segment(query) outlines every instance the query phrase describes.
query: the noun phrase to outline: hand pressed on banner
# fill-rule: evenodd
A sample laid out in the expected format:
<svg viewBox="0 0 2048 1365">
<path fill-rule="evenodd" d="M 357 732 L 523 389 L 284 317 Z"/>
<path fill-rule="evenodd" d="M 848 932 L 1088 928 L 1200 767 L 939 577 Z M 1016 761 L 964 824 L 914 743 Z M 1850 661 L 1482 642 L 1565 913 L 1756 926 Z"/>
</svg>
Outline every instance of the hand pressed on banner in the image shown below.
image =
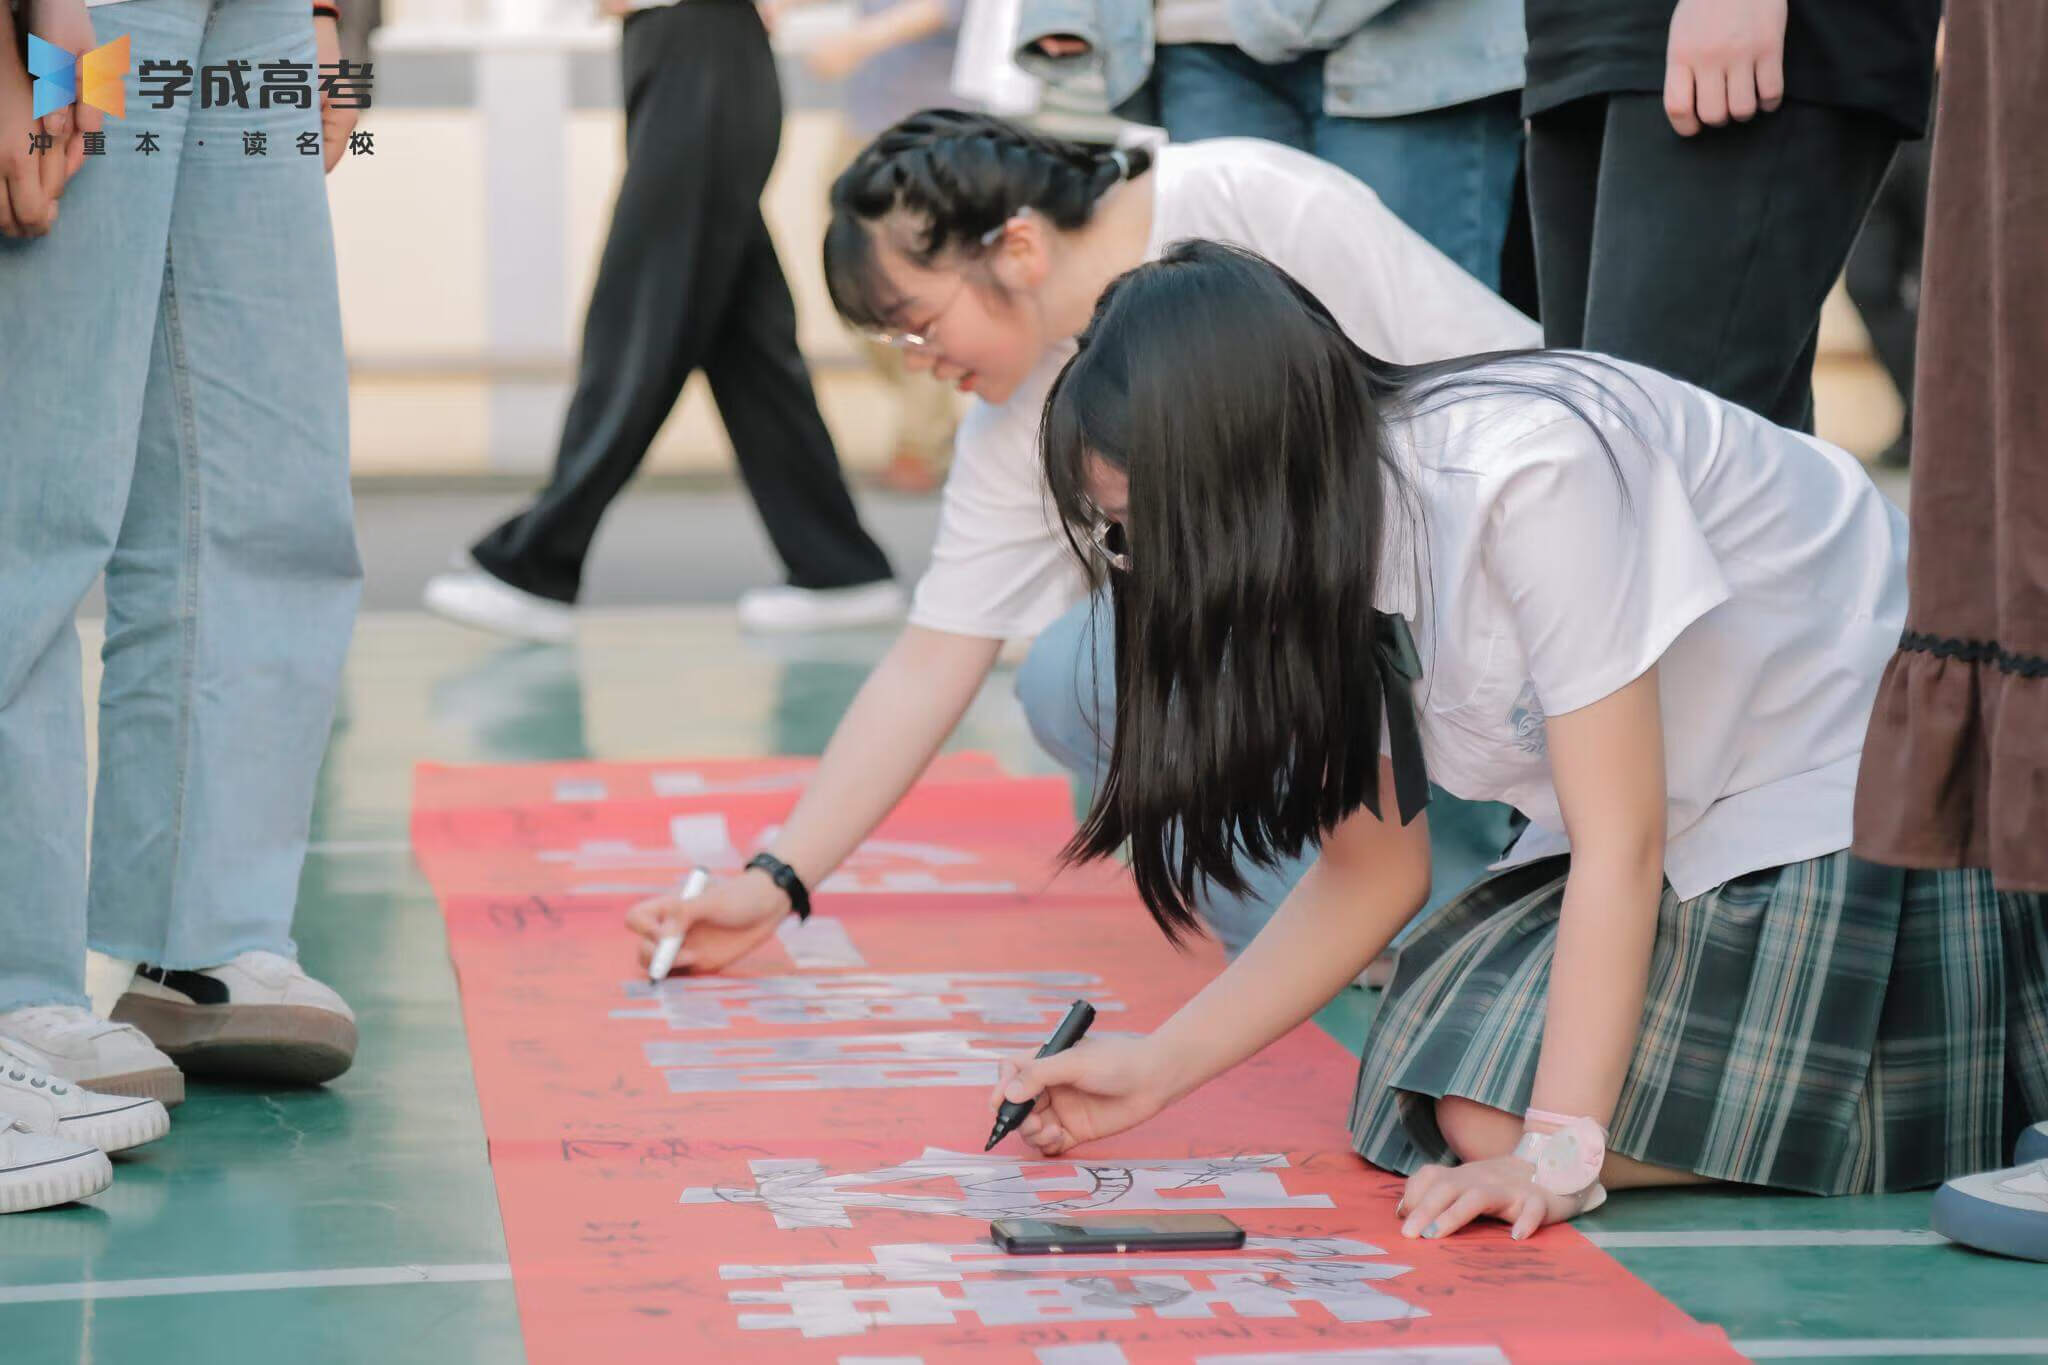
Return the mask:
<svg viewBox="0 0 2048 1365">
<path fill-rule="evenodd" d="M 1780 107 L 1784 93 L 1783 54 L 1787 15 L 1786 0 L 1680 0 L 1669 28 L 1664 104 L 1670 123 L 1681 136 L 1695 136 L 1703 126 L 1722 127 L 1731 119 L 1741 123 Z"/>
<path fill-rule="evenodd" d="M 324 169 L 330 174 L 349 148 L 351 136 L 358 123 L 360 112 L 357 108 L 338 105 L 323 94 L 321 101 L 321 115 Z M 330 68 L 342 60 L 336 20 L 324 15 L 316 15 L 314 21 L 317 54 L 316 61 L 322 69 Z"/>
<path fill-rule="evenodd" d="M 1524 1239 L 1544 1225 L 1570 1220 L 1600 1202 L 1598 1183 L 1578 1194 L 1558 1195 L 1535 1183 L 1536 1166 L 1517 1157 L 1507 1156 L 1455 1166 L 1425 1165 L 1410 1177 L 1397 1210 L 1404 1237 L 1446 1238 L 1482 1216 L 1509 1223 L 1515 1239 Z"/>
<path fill-rule="evenodd" d="M 1022 1102 L 1039 1096 L 1039 1104 L 1017 1129 L 1017 1134 L 1041 1155 L 1056 1156 L 1079 1144 L 1106 1138 L 1146 1121 L 1165 1108 L 1171 1097 L 1161 1083 L 1162 1067 L 1148 1038 L 1088 1038 L 1065 1052 L 1025 1062 L 1004 1061 L 989 1103 L 992 1112 L 1005 1100 Z"/>
<path fill-rule="evenodd" d="M 764 874 L 752 871 L 711 885 L 699 897 L 686 901 L 674 893 L 636 903 L 627 913 L 626 926 L 637 938 L 636 953 L 643 972 L 650 963 L 661 938 L 680 933 L 684 943 L 675 960 L 674 971 L 698 974 L 718 973 L 770 937 L 791 909 L 787 895 Z"/>
</svg>

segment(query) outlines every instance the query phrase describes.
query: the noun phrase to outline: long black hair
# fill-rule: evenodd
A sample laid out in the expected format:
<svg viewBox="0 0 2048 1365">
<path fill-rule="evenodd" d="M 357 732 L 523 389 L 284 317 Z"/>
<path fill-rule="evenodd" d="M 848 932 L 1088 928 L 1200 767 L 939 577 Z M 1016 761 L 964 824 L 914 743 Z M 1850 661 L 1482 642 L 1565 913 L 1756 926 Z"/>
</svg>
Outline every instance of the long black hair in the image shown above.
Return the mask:
<svg viewBox="0 0 2048 1365">
<path fill-rule="evenodd" d="M 1552 400 L 1592 426 L 1612 463 L 1617 456 L 1588 404 L 1630 422 L 1601 385 L 1540 351 L 1497 352 L 1423 366 L 1393 365 L 1358 348 L 1313 293 L 1254 252 L 1193 240 L 1123 275 L 1107 291 L 1045 402 L 1040 448 L 1053 505 L 1070 544 L 1098 584 L 1107 578 L 1114 614 L 1116 713 L 1108 770 L 1065 856 L 1070 861 L 1110 856 L 1127 845 L 1140 896 L 1171 940 L 1199 927 L 1191 907 L 1203 884 L 1243 895 L 1239 857 L 1266 867 L 1298 854 L 1360 806 L 1378 811 L 1382 692 L 1373 627 L 1385 546 L 1419 558 L 1427 546 L 1419 501 L 1389 443 L 1388 420 L 1430 411 L 1470 390 L 1517 391 Z M 1128 477 L 1133 513 L 1110 548 L 1129 556 L 1129 572 L 1112 570 L 1090 534 L 1101 514 L 1086 491 L 1089 458 L 1098 456 Z"/>
<path fill-rule="evenodd" d="M 831 217 L 823 243 L 827 287 L 837 310 L 848 323 L 874 331 L 898 327 L 901 300 L 889 286 L 876 258 L 875 237 L 884 233 L 897 251 L 919 266 L 930 267 L 949 251 L 969 260 L 985 252 L 984 237 L 1022 209 L 1031 208 L 1063 231 L 1087 224 L 1099 199 L 1121 180 L 1134 178 L 1148 170 L 1152 157 L 1143 149 L 1101 149 L 1042 135 L 991 115 L 952 109 L 929 109 L 907 117 L 877 136 L 836 179 L 830 193 Z"/>
</svg>

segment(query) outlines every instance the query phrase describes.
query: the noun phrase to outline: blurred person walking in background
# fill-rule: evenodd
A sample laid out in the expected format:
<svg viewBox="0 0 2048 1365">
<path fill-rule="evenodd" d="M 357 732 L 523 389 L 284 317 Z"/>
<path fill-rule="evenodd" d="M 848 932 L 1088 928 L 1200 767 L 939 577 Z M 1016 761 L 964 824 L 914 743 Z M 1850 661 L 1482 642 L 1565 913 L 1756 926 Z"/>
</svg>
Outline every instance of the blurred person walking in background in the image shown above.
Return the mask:
<svg viewBox="0 0 2048 1365">
<path fill-rule="evenodd" d="M 428 610 L 465 624 L 547 643 L 571 639 L 586 564 L 601 518 L 639 467 L 694 370 L 703 369 L 735 450 L 739 471 L 790 579 L 785 586 L 751 590 L 737 604 L 742 626 L 764 632 L 873 624 L 900 618 L 906 602 L 884 553 L 860 523 L 798 346 L 794 303 L 758 203 L 778 153 L 783 113 L 779 81 L 764 22 L 751 0 L 698 0 L 637 6 L 629 0 L 606 0 L 607 12 L 621 14 L 627 162 L 585 323 L 579 372 L 550 480 L 533 503 L 472 546 L 467 562 L 430 580 L 423 601 Z"/>
</svg>

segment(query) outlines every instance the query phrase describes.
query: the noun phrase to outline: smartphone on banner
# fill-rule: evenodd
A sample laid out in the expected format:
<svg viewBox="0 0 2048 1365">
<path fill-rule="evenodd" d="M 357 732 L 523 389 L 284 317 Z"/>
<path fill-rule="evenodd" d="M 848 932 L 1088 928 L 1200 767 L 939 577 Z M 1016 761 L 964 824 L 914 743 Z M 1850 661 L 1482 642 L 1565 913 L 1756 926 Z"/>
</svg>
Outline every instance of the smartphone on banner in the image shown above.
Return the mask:
<svg viewBox="0 0 2048 1365">
<path fill-rule="evenodd" d="M 1007 1254 L 1114 1253 L 1157 1250 L 1217 1250 L 1242 1248 L 1246 1237 L 1243 1229 L 1227 1218 L 1217 1214 L 1162 1214 L 1146 1216 L 1109 1216 L 1063 1219 L 1002 1218 L 991 1221 L 991 1234 L 996 1246 Z"/>
</svg>

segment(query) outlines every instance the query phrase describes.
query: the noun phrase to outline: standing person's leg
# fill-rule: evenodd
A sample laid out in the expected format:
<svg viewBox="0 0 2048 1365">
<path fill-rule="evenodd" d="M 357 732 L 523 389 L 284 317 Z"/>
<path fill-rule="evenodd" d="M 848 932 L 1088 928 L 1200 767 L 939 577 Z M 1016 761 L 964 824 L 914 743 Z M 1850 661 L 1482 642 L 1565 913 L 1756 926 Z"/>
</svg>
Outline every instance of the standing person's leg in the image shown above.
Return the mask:
<svg viewBox="0 0 2048 1365">
<path fill-rule="evenodd" d="M 1899 169 L 1895 166 L 1855 241 L 1844 269 L 1843 284 L 1869 336 L 1872 351 L 1903 399 L 1911 393 L 1912 312 L 1904 295 L 1908 271 L 1914 263 L 1906 260 L 1907 241 L 1895 199 L 1888 190 Z"/>
<path fill-rule="evenodd" d="M 102 952 L 147 964 L 115 1010 L 186 1067 L 313 1083 L 341 1073 L 352 1061 L 357 1033 L 345 1004 L 296 968 L 292 926 L 316 788 L 362 583 L 348 481 L 347 384 L 331 226 L 321 158 L 299 153 L 297 139 L 320 128 L 315 110 L 224 106 L 192 112 L 177 176 L 136 468 L 107 581 L 108 616 L 91 867 L 90 943 Z M 215 0 L 200 62 L 314 60 L 312 24 L 300 0 Z M 262 138 L 266 152 L 250 156 L 245 133 Z"/>
<path fill-rule="evenodd" d="M 717 20 L 729 33 L 725 43 L 736 84 L 729 97 L 729 166 L 756 191 L 745 202 L 723 197 L 714 232 L 737 245 L 729 282 L 703 363 L 743 478 L 774 547 L 787 568 L 787 587 L 749 591 L 739 602 L 740 623 L 754 630 L 793 630 L 878 623 L 900 616 L 905 602 L 885 554 L 863 528 L 815 397 L 798 338 L 794 303 L 757 201 L 778 153 L 782 122 L 781 91 L 766 31 L 752 3 L 713 3 Z"/>
<path fill-rule="evenodd" d="M 1657 367 L 1795 430 L 1812 430 L 1811 380 L 1822 303 L 1839 275 L 1899 139 L 1895 131 L 1875 117 L 1792 100 L 1754 120 L 1680 139 L 1669 126 L 1659 94 L 1609 96 L 1586 312 L 1584 347 Z"/>
<path fill-rule="evenodd" d="M 1866 328 L 1875 355 L 1893 383 L 1904 407 L 1899 435 L 1880 458 L 1883 463 L 1901 467 L 1909 462 L 1921 261 L 1925 229 L 1928 171 L 1927 138 L 1903 145 L 1881 187 L 1846 263 L 1843 282 Z"/>
<path fill-rule="evenodd" d="M 1362 118 L 1317 114 L 1313 151 L 1374 189 L 1388 209 L 1487 287 L 1499 289 L 1502 247 L 1510 216 L 1523 141 L 1518 92 L 1506 92 L 1444 108 L 1396 117 Z"/>
<path fill-rule="evenodd" d="M 753 98 L 746 83 L 759 75 L 746 58 L 741 0 L 695 0 L 633 13 L 624 22 L 622 61 L 627 120 L 626 167 L 586 318 L 577 385 L 566 416 L 551 480 L 532 507 L 495 529 L 472 549 L 478 565 L 500 581 L 540 598 L 567 604 L 579 595 L 585 561 L 602 515 L 639 466 L 690 375 L 709 353 L 745 240 L 725 226 L 758 201 L 772 157 L 749 145 L 761 136 L 743 107 Z"/>
<path fill-rule="evenodd" d="M 767 229 L 757 207 L 750 207 L 752 227 L 730 222 L 723 230 L 744 236 L 748 246 L 738 262 L 723 324 L 704 368 L 735 451 L 739 470 L 794 588 L 806 590 L 845 589 L 889 582 L 892 572 L 885 554 L 862 527 L 815 397 L 797 339 L 794 304 Z"/>
<path fill-rule="evenodd" d="M 107 155 L 88 159 L 64 196 L 59 224 L 43 239 L 0 241 L 0 371 L 7 383 L 6 452 L 0 459 L 0 1036 L 35 1065 L 71 1079 L 176 1099 L 183 1085 L 174 1067 L 131 1030 L 107 1030 L 91 1022 L 84 980 L 87 930 L 87 765 L 76 609 L 112 556 L 134 473 L 188 103 L 162 110 L 138 100 L 106 132 Z M 135 0 L 92 13 L 100 42 L 126 38 L 156 59 L 197 61 L 208 12 L 206 0 Z"/>
<path fill-rule="evenodd" d="M 1605 123 L 1605 97 L 1587 97 L 1529 119 L 1525 165 L 1540 310 L 1545 346 L 1570 349 L 1583 346 L 1586 302 Z"/>
<path fill-rule="evenodd" d="M 1218 137 L 1255 137 L 1310 151 L 1312 125 L 1287 87 L 1296 63 L 1270 68 L 1232 45 L 1204 44 L 1165 44 L 1155 48 L 1152 82 L 1161 122 L 1174 143 Z"/>
<path fill-rule="evenodd" d="M 1501 253 L 1499 291 L 1503 299 L 1533 318 L 1541 319 L 1533 230 L 1530 217 L 1526 154 L 1518 164 L 1515 184 L 1511 194 L 1510 211 Z"/>
</svg>

